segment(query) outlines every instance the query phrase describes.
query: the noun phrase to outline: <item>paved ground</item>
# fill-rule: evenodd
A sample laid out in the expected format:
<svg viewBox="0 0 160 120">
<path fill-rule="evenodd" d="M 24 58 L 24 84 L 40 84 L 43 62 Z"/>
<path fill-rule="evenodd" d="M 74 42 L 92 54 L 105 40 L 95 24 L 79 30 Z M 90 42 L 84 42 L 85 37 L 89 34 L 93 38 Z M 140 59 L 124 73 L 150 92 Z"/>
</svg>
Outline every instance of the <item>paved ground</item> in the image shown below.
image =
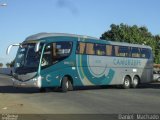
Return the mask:
<svg viewBox="0 0 160 120">
<path fill-rule="evenodd" d="M 22 114 L 20 113 L 28 114 L 32 113 L 41 114 L 93 114 L 108 114 L 113 113 L 117 114 L 122 113 L 160 113 L 160 84 L 158 83 L 149 84 L 136 89 L 119 89 L 115 87 L 110 87 L 102 88 L 98 87 L 90 88 L 78 88 L 74 91 L 66 93 L 62 93 L 58 91 L 53 91 L 49 90 L 45 93 L 41 93 L 36 89 L 27 89 L 21 88 L 17 89 L 12 87 L 12 83 L 9 77 L 4 75 L 0 75 L 0 113 L 16 113 Z"/>
</svg>

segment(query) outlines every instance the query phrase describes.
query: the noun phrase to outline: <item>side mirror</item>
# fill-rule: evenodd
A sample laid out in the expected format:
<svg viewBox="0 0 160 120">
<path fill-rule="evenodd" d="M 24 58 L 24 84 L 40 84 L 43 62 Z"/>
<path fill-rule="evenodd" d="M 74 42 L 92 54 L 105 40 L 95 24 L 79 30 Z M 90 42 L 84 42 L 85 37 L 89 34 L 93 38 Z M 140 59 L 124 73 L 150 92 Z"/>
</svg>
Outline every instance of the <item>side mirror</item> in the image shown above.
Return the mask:
<svg viewBox="0 0 160 120">
<path fill-rule="evenodd" d="M 20 44 L 11 44 L 13 45 L 9 45 L 6 52 L 7 56 L 9 54 L 12 47 L 15 46 L 20 46 Z"/>
<path fill-rule="evenodd" d="M 35 48 L 35 52 L 38 52 L 39 51 L 40 43 L 39 41 L 37 44 L 36 42 Z"/>
</svg>

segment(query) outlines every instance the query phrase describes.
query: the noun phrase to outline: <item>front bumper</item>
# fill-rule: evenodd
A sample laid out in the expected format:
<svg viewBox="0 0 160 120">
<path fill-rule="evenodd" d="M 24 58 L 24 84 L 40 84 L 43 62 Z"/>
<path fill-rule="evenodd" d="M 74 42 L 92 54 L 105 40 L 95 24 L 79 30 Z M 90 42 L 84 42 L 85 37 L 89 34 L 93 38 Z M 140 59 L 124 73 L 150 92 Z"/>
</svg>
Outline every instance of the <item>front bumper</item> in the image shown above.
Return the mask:
<svg viewBox="0 0 160 120">
<path fill-rule="evenodd" d="M 37 76 L 39 77 L 36 77 L 32 79 L 25 81 L 20 81 L 14 78 L 12 78 L 14 88 L 15 87 L 30 87 L 41 88 L 41 76 Z"/>
</svg>

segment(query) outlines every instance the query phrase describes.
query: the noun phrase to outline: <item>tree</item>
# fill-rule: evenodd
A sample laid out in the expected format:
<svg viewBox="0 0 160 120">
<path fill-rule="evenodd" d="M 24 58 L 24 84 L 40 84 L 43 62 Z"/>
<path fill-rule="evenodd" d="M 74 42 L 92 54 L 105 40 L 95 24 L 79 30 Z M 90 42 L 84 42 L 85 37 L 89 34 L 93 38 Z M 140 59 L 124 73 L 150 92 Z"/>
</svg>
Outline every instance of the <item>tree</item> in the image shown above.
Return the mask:
<svg viewBox="0 0 160 120">
<path fill-rule="evenodd" d="M 3 66 L 3 63 L 0 63 L 0 68 L 4 67 Z"/>
<path fill-rule="evenodd" d="M 9 67 L 14 67 L 15 59 L 9 63 L 6 63 L 6 65 L 9 69 Z"/>
<path fill-rule="evenodd" d="M 12 62 L 11 60 L 10 67 L 14 67 L 15 62 L 15 58 Z"/>
<path fill-rule="evenodd" d="M 156 55 L 155 60 L 156 62 L 154 63 L 160 63 L 160 36 L 158 35 L 157 35 L 153 38 L 155 38 L 157 45 L 156 43 L 155 50 L 155 57 Z"/>
<path fill-rule="evenodd" d="M 6 63 L 7 68 L 10 68 L 10 63 Z"/>
<path fill-rule="evenodd" d="M 160 63 L 160 55 L 158 51 L 159 51 L 160 49 L 158 46 L 160 45 L 156 44 L 159 42 L 160 44 L 160 37 L 158 36 L 154 36 L 148 31 L 147 27 L 143 26 L 139 27 L 136 25 L 130 26 L 122 23 L 119 25 L 112 24 L 110 27 L 111 29 L 106 32 L 104 32 L 100 38 L 102 39 L 114 41 L 123 42 L 131 43 L 136 44 L 148 45 L 152 47 L 154 56 L 155 56 L 155 63 Z M 158 55 L 157 53 L 158 52 Z"/>
</svg>

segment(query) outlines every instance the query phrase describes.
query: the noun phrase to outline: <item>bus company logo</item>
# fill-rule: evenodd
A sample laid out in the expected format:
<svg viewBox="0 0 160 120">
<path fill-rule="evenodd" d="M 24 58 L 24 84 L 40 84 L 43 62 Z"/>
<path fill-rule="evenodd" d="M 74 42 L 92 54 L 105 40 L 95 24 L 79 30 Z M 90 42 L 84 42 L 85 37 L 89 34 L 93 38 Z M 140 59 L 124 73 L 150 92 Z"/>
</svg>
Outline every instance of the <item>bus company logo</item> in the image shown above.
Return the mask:
<svg viewBox="0 0 160 120">
<path fill-rule="evenodd" d="M 113 59 L 113 61 L 114 65 L 125 66 L 141 66 L 141 60 L 137 59 L 136 60 L 132 59 Z"/>
<path fill-rule="evenodd" d="M 51 82 L 51 75 L 48 74 L 46 77 L 46 81 L 49 82 Z"/>
<path fill-rule="evenodd" d="M 18 120 L 18 115 L 16 114 L 2 114 L 2 120 Z"/>
</svg>

